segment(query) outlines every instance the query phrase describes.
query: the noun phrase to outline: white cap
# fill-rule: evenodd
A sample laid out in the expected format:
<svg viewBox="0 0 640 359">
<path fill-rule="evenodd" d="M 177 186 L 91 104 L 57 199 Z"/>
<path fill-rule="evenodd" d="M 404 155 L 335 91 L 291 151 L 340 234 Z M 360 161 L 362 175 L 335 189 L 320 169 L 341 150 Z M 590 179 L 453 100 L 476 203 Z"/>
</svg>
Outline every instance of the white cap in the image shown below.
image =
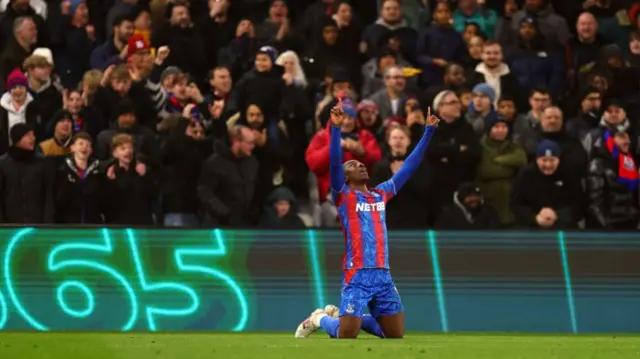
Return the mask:
<svg viewBox="0 0 640 359">
<path fill-rule="evenodd" d="M 456 93 L 450 90 L 443 90 L 437 94 L 431 106 L 433 111 L 437 112 L 439 109 L 440 105 L 443 101 L 446 96 L 450 94 L 454 94 Z"/>
<path fill-rule="evenodd" d="M 36 48 L 33 53 L 32 55 L 35 55 L 40 56 L 45 58 L 51 66 L 54 66 L 54 62 L 52 52 L 49 48 Z"/>
</svg>

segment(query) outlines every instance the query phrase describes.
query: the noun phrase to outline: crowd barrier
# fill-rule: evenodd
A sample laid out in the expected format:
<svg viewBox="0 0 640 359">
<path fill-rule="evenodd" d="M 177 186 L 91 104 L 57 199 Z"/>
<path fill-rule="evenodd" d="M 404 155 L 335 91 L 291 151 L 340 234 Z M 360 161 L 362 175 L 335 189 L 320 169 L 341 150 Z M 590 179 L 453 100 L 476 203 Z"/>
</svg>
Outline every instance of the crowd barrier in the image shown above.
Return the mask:
<svg viewBox="0 0 640 359">
<path fill-rule="evenodd" d="M 0 232 L 0 330 L 37 330 L 184 331 L 214 330 L 237 331 L 292 330 L 314 309 L 329 303 L 339 304 L 343 240 L 338 230 L 275 231 L 73 228 L 2 228 Z M 558 332 L 579 333 L 598 332 L 639 333 L 640 329 L 640 239 L 639 233 L 613 234 L 578 232 L 463 232 L 412 231 L 389 233 L 390 258 L 393 276 L 404 303 L 408 330 L 435 332 Z"/>
</svg>

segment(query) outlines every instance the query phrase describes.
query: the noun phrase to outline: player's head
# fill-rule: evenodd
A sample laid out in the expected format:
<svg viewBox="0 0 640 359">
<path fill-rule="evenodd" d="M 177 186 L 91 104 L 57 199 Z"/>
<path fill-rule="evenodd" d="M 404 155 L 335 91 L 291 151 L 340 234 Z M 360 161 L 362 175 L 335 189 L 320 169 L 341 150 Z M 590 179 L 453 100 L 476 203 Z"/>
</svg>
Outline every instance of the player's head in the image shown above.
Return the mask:
<svg viewBox="0 0 640 359">
<path fill-rule="evenodd" d="M 343 166 L 345 177 L 345 182 L 349 185 L 358 184 L 362 184 L 366 183 L 369 179 L 368 172 L 366 166 L 362 163 L 356 160 L 349 160 L 343 164 Z"/>
</svg>

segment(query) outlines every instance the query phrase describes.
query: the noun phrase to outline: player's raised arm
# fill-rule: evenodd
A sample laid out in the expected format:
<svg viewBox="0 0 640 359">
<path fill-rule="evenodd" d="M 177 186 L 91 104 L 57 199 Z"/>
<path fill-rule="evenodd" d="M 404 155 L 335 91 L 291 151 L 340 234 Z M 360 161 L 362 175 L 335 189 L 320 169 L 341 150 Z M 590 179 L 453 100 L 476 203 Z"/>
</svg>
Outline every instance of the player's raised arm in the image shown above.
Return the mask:
<svg viewBox="0 0 640 359">
<path fill-rule="evenodd" d="M 434 132 L 438 125 L 439 119 L 435 116 L 431 116 L 431 109 L 428 107 L 426 128 L 424 133 L 417 145 L 406 159 L 398 171 L 393 175 L 392 180 L 395 187 L 397 193 L 400 189 L 419 167 L 422 161 L 426 149 Z"/>
<path fill-rule="evenodd" d="M 344 118 L 344 113 L 342 109 L 341 99 L 339 98 L 338 105 L 331 110 L 330 116 L 330 120 L 332 124 L 331 128 L 330 149 L 330 186 L 332 191 L 337 192 L 341 191 L 345 183 L 345 179 L 342 161 L 343 156 L 341 142 L 341 128 Z"/>
</svg>

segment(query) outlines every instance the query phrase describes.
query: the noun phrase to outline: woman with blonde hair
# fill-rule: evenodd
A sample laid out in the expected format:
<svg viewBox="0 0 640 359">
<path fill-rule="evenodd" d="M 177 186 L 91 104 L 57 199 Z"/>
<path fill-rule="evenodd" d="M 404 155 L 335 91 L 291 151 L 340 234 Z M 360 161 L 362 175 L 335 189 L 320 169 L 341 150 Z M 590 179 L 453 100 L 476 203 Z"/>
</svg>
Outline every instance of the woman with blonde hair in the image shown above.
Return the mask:
<svg viewBox="0 0 640 359">
<path fill-rule="evenodd" d="M 283 79 L 288 86 L 291 85 L 297 86 L 302 88 L 306 88 L 308 84 L 304 71 L 301 66 L 299 58 L 297 54 L 293 51 L 289 50 L 279 55 L 276 61 L 276 65 L 282 66 L 284 69 Z"/>
</svg>

